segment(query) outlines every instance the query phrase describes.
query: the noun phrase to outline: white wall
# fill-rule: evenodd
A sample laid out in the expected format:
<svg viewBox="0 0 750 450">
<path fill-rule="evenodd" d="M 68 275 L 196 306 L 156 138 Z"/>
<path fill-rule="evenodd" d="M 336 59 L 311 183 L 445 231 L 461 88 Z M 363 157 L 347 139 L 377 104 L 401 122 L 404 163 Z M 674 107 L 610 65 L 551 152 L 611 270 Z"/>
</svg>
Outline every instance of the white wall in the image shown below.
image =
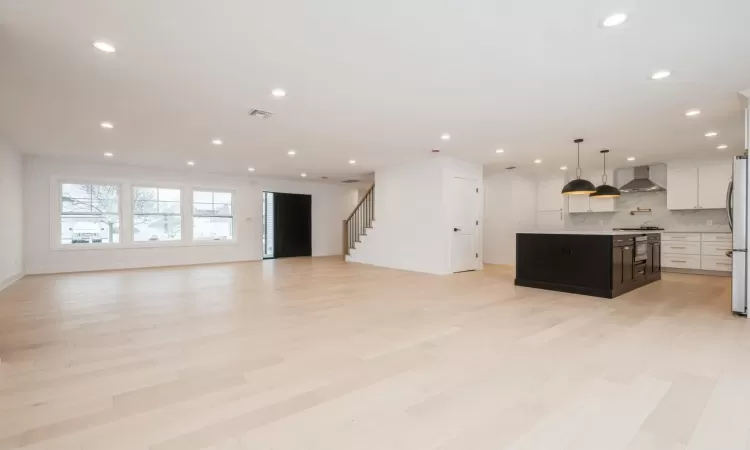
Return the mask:
<svg viewBox="0 0 750 450">
<path fill-rule="evenodd" d="M 516 232 L 534 229 L 536 225 L 536 200 L 537 186 L 535 182 L 511 173 L 500 173 L 484 179 L 485 196 L 484 217 L 484 262 L 494 264 L 515 264 Z"/>
<path fill-rule="evenodd" d="M 23 275 L 24 271 L 23 250 L 23 237 L 24 233 L 23 218 L 23 210 L 22 155 L 0 141 L 0 227 L 2 227 L 0 234 L 0 289 L 2 289 Z"/>
<path fill-rule="evenodd" d="M 172 171 L 112 164 L 93 164 L 28 155 L 24 160 L 23 170 L 26 229 L 25 240 L 26 272 L 32 274 L 100 270 L 256 260 L 262 259 L 261 239 L 262 235 L 262 191 L 269 191 L 312 195 L 312 256 L 341 255 L 342 221 L 347 211 L 345 186 L 312 182 L 278 180 L 202 173 L 197 170 Z M 82 181 L 116 182 L 128 186 L 135 184 L 166 184 L 188 188 L 194 187 L 231 190 L 235 192 L 235 226 L 236 242 L 219 245 L 186 242 L 178 246 L 147 248 L 136 248 L 58 249 L 55 240 L 59 227 L 58 217 L 50 212 L 55 209 L 57 184 L 60 179 L 71 182 Z"/>
<path fill-rule="evenodd" d="M 455 176 L 477 180 L 481 196 L 482 176 L 481 166 L 443 157 L 439 157 L 418 163 L 382 169 L 375 172 L 375 228 L 357 249 L 355 261 L 386 267 L 437 274 L 451 274 L 451 248 L 452 230 L 449 218 L 450 207 L 447 192 L 450 179 Z"/>
</svg>

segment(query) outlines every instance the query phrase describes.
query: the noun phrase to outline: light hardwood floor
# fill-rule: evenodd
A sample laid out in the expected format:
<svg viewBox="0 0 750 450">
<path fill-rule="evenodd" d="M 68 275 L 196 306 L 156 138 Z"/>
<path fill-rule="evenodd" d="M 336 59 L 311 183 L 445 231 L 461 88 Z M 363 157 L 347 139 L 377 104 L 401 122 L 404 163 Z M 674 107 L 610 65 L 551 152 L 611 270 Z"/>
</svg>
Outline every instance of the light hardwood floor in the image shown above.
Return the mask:
<svg viewBox="0 0 750 450">
<path fill-rule="evenodd" d="M 239 449 L 434 449 L 709 450 L 750 449 L 750 321 L 729 314 L 729 278 L 665 274 L 664 280 L 611 300 L 514 287 L 511 269 L 488 265 L 485 271 L 441 277 L 346 263 L 334 257 L 175 268 L 27 277 L 0 294 L 0 449 L 108 450 Z"/>
</svg>

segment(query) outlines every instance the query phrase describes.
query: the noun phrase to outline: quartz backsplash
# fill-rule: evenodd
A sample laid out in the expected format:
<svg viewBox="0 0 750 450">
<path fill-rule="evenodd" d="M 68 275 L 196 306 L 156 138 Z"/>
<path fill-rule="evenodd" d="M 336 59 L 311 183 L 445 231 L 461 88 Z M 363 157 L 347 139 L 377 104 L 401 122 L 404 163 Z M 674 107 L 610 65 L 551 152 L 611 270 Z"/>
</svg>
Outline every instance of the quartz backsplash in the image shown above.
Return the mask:
<svg viewBox="0 0 750 450">
<path fill-rule="evenodd" d="M 614 228 L 624 228 L 639 227 L 645 223 L 649 226 L 658 226 L 668 231 L 725 232 L 730 231 L 725 209 L 697 210 L 668 210 L 666 200 L 667 192 L 651 192 L 647 193 L 634 193 L 624 194 L 615 200 L 615 212 L 597 213 L 567 214 L 565 220 L 565 230 L 610 230 Z M 629 214 L 639 207 L 643 209 L 651 208 L 652 212 Z"/>
</svg>

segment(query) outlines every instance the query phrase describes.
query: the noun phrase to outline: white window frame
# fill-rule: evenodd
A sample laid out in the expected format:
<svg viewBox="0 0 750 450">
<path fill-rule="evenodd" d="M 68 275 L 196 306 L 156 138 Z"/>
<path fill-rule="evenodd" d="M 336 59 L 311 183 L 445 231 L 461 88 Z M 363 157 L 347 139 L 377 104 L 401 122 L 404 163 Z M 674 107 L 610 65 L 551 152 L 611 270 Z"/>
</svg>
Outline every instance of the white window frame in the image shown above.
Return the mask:
<svg viewBox="0 0 750 450">
<path fill-rule="evenodd" d="M 111 180 L 77 179 L 55 179 L 52 184 L 51 207 L 51 217 L 50 217 L 52 248 L 60 250 L 108 250 L 123 248 L 125 247 L 123 240 L 125 235 L 123 232 L 124 217 L 123 210 L 123 196 L 124 188 L 123 183 Z M 117 186 L 118 190 L 118 215 L 120 231 L 120 239 L 118 243 L 80 244 L 63 244 L 60 223 L 62 216 L 62 184 L 75 184 L 110 185 Z"/>
<path fill-rule="evenodd" d="M 236 210 L 236 190 L 228 189 L 201 187 L 194 187 L 190 189 L 190 238 L 194 245 L 230 245 L 237 244 L 238 240 L 238 224 Z M 194 220 L 196 216 L 194 212 L 195 211 L 194 204 L 195 204 L 194 195 L 195 191 L 202 192 L 206 192 L 231 194 L 232 228 L 232 238 L 223 240 L 196 240 L 194 236 Z M 223 217 L 221 216 L 199 216 L 196 217 Z"/>
<path fill-rule="evenodd" d="M 128 180 L 120 178 L 72 177 L 63 177 L 51 176 L 49 185 L 50 199 L 49 219 L 50 223 L 50 249 L 56 251 L 88 251 L 92 250 L 111 251 L 126 249 L 176 247 L 219 246 L 228 246 L 237 245 L 239 241 L 240 223 L 237 219 L 236 204 L 237 190 L 230 188 L 193 187 L 186 184 L 152 182 L 148 179 Z M 119 188 L 118 209 L 118 214 L 120 222 L 120 242 L 107 244 L 61 244 L 61 226 L 60 228 L 62 193 L 62 184 L 100 184 L 115 185 Z M 160 241 L 134 242 L 133 235 L 133 187 L 154 187 L 168 189 L 181 189 L 181 212 L 183 224 L 183 232 L 182 239 L 178 241 Z M 232 197 L 233 236 L 231 240 L 209 241 L 194 240 L 193 205 L 193 191 L 204 191 L 224 193 L 230 193 Z M 188 235 L 183 234 L 188 230 Z"/>
<path fill-rule="evenodd" d="M 180 186 L 157 183 L 139 182 L 130 184 L 129 213 L 129 243 L 128 247 L 133 248 L 167 247 L 174 246 L 189 246 L 192 239 L 186 239 L 184 227 L 186 223 L 185 206 L 184 198 L 187 190 Z M 134 221 L 136 216 L 139 215 L 134 212 L 135 200 L 134 191 L 138 188 L 165 189 L 180 190 L 180 214 L 182 231 L 181 232 L 181 239 L 177 240 L 163 241 L 135 241 L 135 225 Z M 191 225 L 191 233 L 192 231 L 192 222 Z"/>
</svg>

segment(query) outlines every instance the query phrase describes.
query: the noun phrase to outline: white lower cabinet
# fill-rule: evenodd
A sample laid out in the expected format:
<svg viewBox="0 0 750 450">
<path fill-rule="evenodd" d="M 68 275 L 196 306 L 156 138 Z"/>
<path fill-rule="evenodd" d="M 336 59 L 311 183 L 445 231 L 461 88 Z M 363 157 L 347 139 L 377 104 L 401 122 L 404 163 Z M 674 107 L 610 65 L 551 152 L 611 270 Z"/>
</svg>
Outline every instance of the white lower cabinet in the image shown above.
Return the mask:
<svg viewBox="0 0 750 450">
<path fill-rule="evenodd" d="M 662 253 L 661 266 L 667 268 L 689 269 L 724 272 L 732 272 L 732 259 L 725 254 L 731 249 L 731 233 L 671 233 L 667 232 L 662 234 Z"/>
<path fill-rule="evenodd" d="M 702 256 L 701 265 L 701 270 L 724 271 L 731 272 L 732 268 L 732 260 L 730 257 L 722 256 Z"/>
<path fill-rule="evenodd" d="M 671 254 L 662 254 L 662 259 L 661 261 L 662 267 L 666 267 L 690 269 L 701 269 L 701 255 Z"/>
</svg>

